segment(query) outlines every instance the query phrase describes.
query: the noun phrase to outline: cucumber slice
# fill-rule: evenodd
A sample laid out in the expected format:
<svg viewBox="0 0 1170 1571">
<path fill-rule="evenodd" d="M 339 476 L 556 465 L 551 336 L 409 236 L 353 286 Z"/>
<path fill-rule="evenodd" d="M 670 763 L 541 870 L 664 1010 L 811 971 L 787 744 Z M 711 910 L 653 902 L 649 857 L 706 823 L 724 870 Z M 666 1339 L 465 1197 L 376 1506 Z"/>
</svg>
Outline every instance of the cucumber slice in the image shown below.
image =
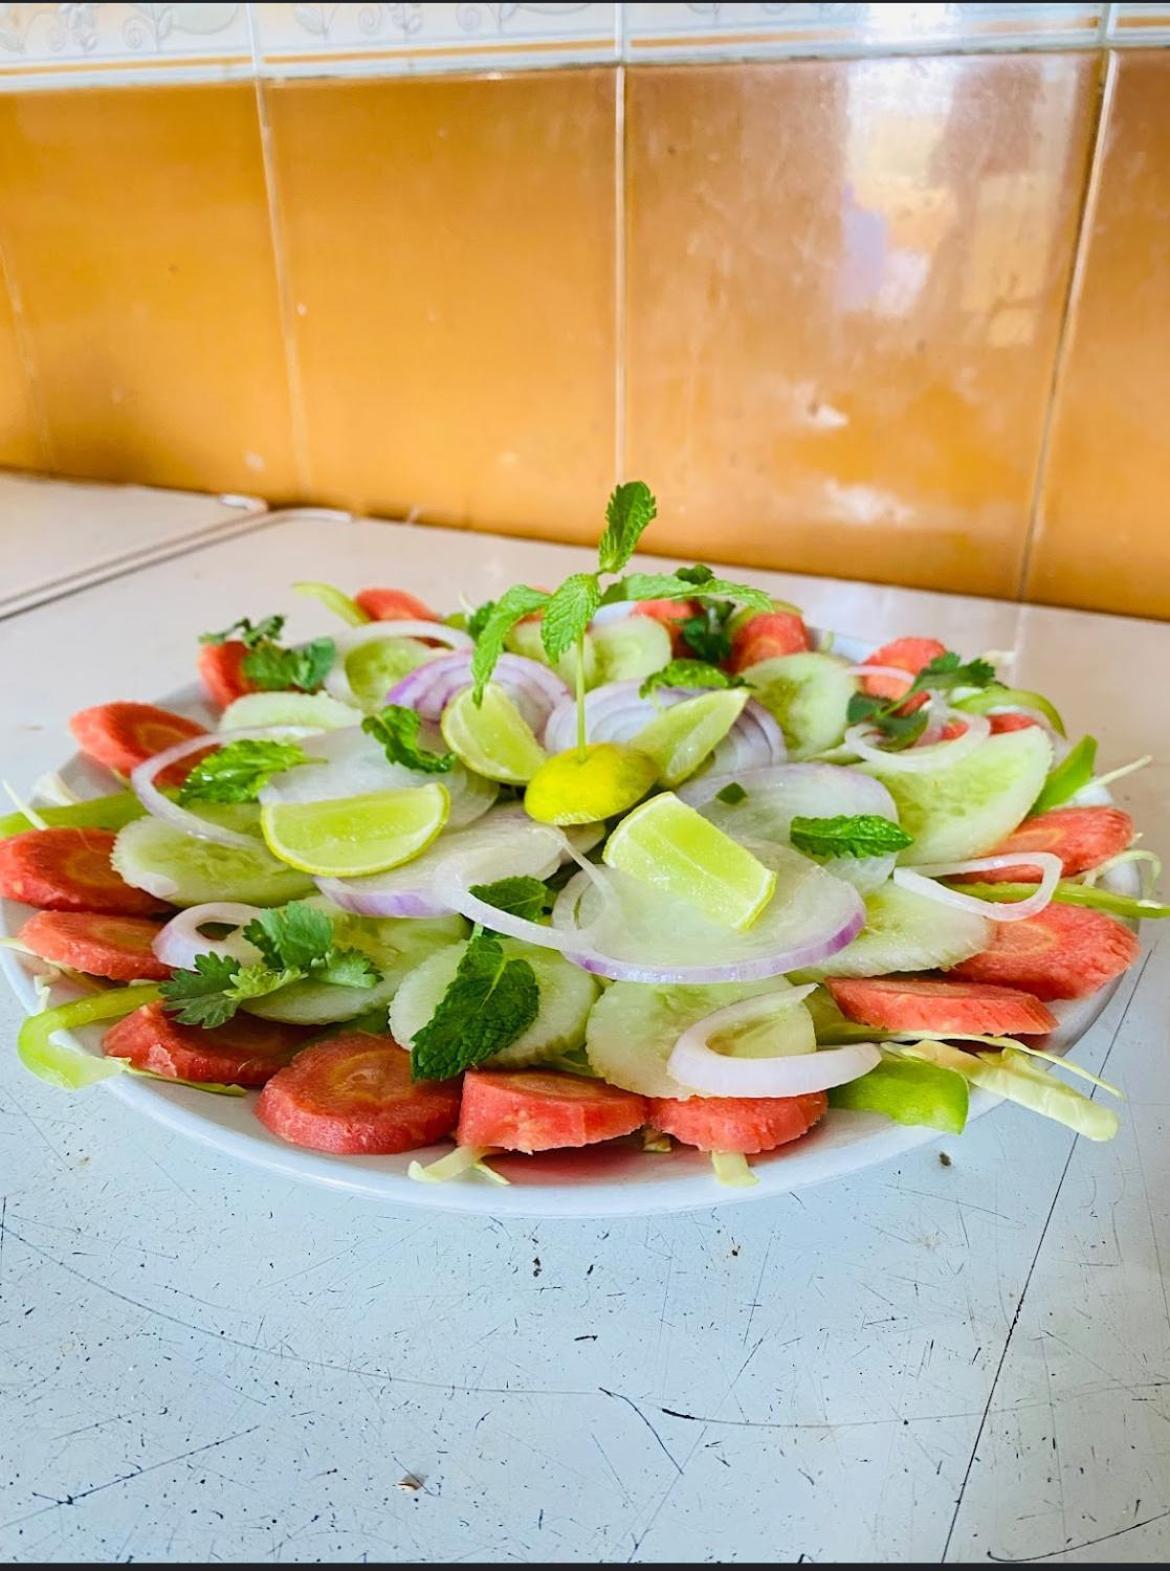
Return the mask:
<svg viewBox="0 0 1170 1571">
<path fill-rule="evenodd" d="M 532 966 L 539 990 L 539 1009 L 535 1020 L 522 1035 L 490 1060 L 491 1065 L 517 1067 L 536 1063 L 579 1047 L 585 1040 L 586 1022 L 600 990 L 597 980 L 556 952 L 512 939 L 500 940 L 506 955 L 522 958 Z M 407 1047 L 430 1019 L 454 976 L 467 945 L 460 943 L 428 958 L 405 978 L 390 1009 L 390 1031 L 397 1041 Z"/>
<path fill-rule="evenodd" d="M 375 639 L 354 648 L 345 656 L 344 672 L 353 696 L 365 711 L 375 711 L 382 708 L 388 691 L 412 670 L 436 656 L 436 651 L 418 640 L 403 636 L 394 636 L 388 633 L 385 639 Z"/>
<path fill-rule="evenodd" d="M 506 647 L 510 652 L 523 656 L 546 666 L 550 664 L 541 639 L 541 624 L 539 620 L 517 623 L 507 635 Z M 603 679 L 599 674 L 599 657 L 592 633 L 587 633 L 584 640 L 585 650 L 585 684 L 588 689 L 596 686 Z M 576 649 L 571 647 L 558 661 L 555 669 L 560 678 L 574 691 L 576 682 Z"/>
<path fill-rule="evenodd" d="M 312 879 L 276 860 L 259 839 L 254 849 L 223 846 L 185 834 L 157 818 L 145 817 L 125 825 L 118 833 L 111 859 L 113 867 L 126 882 L 183 907 L 215 901 L 232 901 L 263 906 L 279 906 L 315 890 Z"/>
<path fill-rule="evenodd" d="M 708 1014 L 744 999 L 782 990 L 787 985 L 774 978 L 751 983 L 731 983 L 702 986 L 671 986 L 621 981 L 610 986 L 592 1009 L 586 1030 L 586 1050 L 591 1068 L 611 1084 L 647 1096 L 685 1099 L 695 1094 L 670 1076 L 665 1065 L 680 1034 Z M 795 1003 L 774 1020 L 753 1022 L 734 1036 L 735 1054 L 747 1056 L 773 1056 L 786 1051 L 807 1051 L 813 1044 L 812 1022 L 802 1003 Z"/>
<path fill-rule="evenodd" d="M 362 712 L 323 693 L 310 694 L 295 692 L 260 692 L 245 695 L 235 700 L 224 710 L 219 723 L 219 731 L 282 726 L 318 727 L 328 730 L 349 728 L 361 724 Z"/>
<path fill-rule="evenodd" d="M 667 665 L 672 657 L 671 635 L 661 622 L 651 617 L 634 614 L 623 620 L 593 627 L 589 635 L 597 653 L 597 670 L 596 685 L 619 681 L 640 681 Z"/>
<path fill-rule="evenodd" d="M 847 674 L 848 664 L 842 659 L 820 652 L 804 652 L 765 660 L 745 669 L 741 674 L 754 690 L 758 700 L 771 712 L 782 727 L 792 760 L 799 761 L 837 746 L 845 736 L 848 702 L 857 689 L 856 679 Z"/>
<path fill-rule="evenodd" d="M 462 953 L 461 943 L 467 932 L 467 923 L 458 915 L 429 919 L 366 919 L 342 913 L 326 901 L 315 899 L 312 903 L 328 911 L 334 920 L 337 945 L 363 949 L 382 972 L 382 980 L 372 988 L 356 988 L 302 981 L 243 1005 L 247 1012 L 266 1019 L 295 1024 L 322 1025 L 352 1020 L 371 1011 L 380 1011 L 384 1030 L 387 1009 L 406 977 L 427 961 L 457 948 Z"/>
<path fill-rule="evenodd" d="M 990 852 L 1022 822 L 1043 787 L 1052 759 L 1052 744 L 1039 726 L 989 737 L 971 752 L 922 772 L 900 771 L 895 764 L 866 763 L 861 770 L 882 782 L 894 798 L 902 826 L 915 842 L 898 859 L 907 864 L 956 861 Z"/>
<path fill-rule="evenodd" d="M 866 926 L 852 942 L 813 971 L 800 973 L 802 977 L 843 976 L 872 976 L 949 967 L 984 950 L 990 941 L 991 923 L 980 915 L 952 908 L 929 898 L 889 884 L 866 897 Z M 1026 735 L 1021 731 L 1004 735 Z"/>
</svg>

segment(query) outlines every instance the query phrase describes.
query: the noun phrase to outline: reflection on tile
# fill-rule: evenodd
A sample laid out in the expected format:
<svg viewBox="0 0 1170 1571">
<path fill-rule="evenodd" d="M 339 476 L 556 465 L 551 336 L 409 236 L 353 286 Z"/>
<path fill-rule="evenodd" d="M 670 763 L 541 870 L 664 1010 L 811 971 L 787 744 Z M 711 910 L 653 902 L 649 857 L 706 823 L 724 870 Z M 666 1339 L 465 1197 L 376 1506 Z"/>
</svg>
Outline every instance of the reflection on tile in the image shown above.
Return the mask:
<svg viewBox="0 0 1170 1571">
<path fill-rule="evenodd" d="M 1139 615 L 1170 617 L 1170 535 L 1166 520 L 1170 483 L 1170 450 L 1166 438 L 1170 390 L 1170 252 L 1167 214 L 1170 209 L 1170 55 L 1134 52 L 1115 57 L 1116 80 L 1106 130 L 1098 194 L 1080 292 L 1070 326 L 1069 351 L 1058 390 L 1038 532 L 1026 588 L 1030 597 Z"/>
<path fill-rule="evenodd" d="M 871 60 L 647 70 L 631 74 L 628 100 L 629 318 L 628 472 L 643 474 L 660 489 L 659 546 L 764 565 L 991 594 L 1013 594 L 1016 587 L 1087 157 L 1097 63 L 1076 54 Z"/>
<path fill-rule="evenodd" d="M 3 266 L 0 262 L 0 467 L 47 469 L 49 460 L 43 446 L 36 416 L 33 394 L 22 359 L 13 312 L 4 283 Z"/>
<path fill-rule="evenodd" d="M 280 497 L 294 490 L 285 371 L 253 88 L 235 84 L 0 95 L 0 236 L 23 304 L 59 472 L 202 489 L 222 488 Z"/>
<path fill-rule="evenodd" d="M 342 84 L 293 82 L 267 89 L 308 427 L 312 492 L 317 498 L 394 517 L 416 509 L 428 520 L 573 539 L 592 538 L 613 476 L 614 72 L 601 70 L 481 79 L 380 80 Z"/>
</svg>

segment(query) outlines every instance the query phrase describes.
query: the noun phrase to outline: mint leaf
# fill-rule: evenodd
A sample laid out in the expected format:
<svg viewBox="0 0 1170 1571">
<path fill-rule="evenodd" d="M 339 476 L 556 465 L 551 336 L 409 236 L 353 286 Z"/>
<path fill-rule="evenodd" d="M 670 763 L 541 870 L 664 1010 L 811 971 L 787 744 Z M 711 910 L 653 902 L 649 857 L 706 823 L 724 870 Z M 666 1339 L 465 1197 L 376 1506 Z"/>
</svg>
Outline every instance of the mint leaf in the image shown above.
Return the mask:
<svg viewBox="0 0 1170 1571">
<path fill-rule="evenodd" d="M 319 690 L 334 662 L 336 650 L 333 639 L 319 638 L 298 649 L 285 649 L 273 642 L 261 642 L 251 649 L 242 662 L 242 671 L 255 688 L 266 691 L 298 690 L 311 693 Z"/>
<path fill-rule="evenodd" d="M 194 766 L 179 788 L 177 800 L 182 807 L 197 801 L 232 803 L 255 801 L 260 791 L 272 777 L 289 769 L 313 763 L 297 742 L 258 739 L 229 742 Z"/>
<path fill-rule="evenodd" d="M 631 481 L 617 486 L 610 497 L 606 511 L 606 528 L 600 540 L 598 550 L 599 568 L 602 573 L 617 573 L 622 570 L 633 553 L 643 532 L 656 515 L 656 501 L 648 486 L 643 481 Z"/>
<path fill-rule="evenodd" d="M 701 587 L 678 574 L 634 573 L 610 586 L 603 595 L 603 603 L 631 600 L 672 599 L 694 599 L 699 591 L 704 596 L 729 599 L 760 611 L 772 611 L 772 599 L 763 591 L 747 585 L 713 577 L 702 581 Z"/>
<path fill-rule="evenodd" d="M 315 964 L 323 962 L 333 948 L 334 936 L 333 922 L 326 913 L 304 901 L 295 901 L 282 908 L 264 910 L 243 929 L 243 937 L 258 949 L 266 962 L 272 969 L 292 969 L 305 973 Z"/>
<path fill-rule="evenodd" d="M 273 614 L 254 624 L 247 617 L 239 619 L 221 632 L 200 634 L 199 643 L 218 645 L 230 640 L 242 642 L 250 649 L 262 643 L 279 639 L 286 620 L 283 615 Z"/>
<path fill-rule="evenodd" d="M 470 939 L 456 973 L 427 1024 L 414 1037 L 412 1056 L 412 1079 L 447 1079 L 492 1056 L 517 1039 L 531 1025 L 539 1009 L 539 988 L 531 964 L 517 957 L 507 958 L 499 939 L 484 932 Z"/>
<path fill-rule="evenodd" d="M 475 703 L 482 702 L 483 691 L 504 648 L 505 641 L 512 627 L 525 616 L 545 607 L 551 597 L 546 592 L 523 585 L 516 585 L 508 589 L 495 603 L 485 620 L 477 638 L 471 664 Z"/>
<path fill-rule="evenodd" d="M 389 762 L 427 773 L 447 773 L 453 768 L 455 757 L 451 752 L 436 752 L 423 747 L 419 741 L 422 719 L 416 711 L 399 705 L 388 705 L 380 713 L 368 716 L 362 721 L 361 729 L 381 745 Z"/>
<path fill-rule="evenodd" d="M 748 792 L 737 781 L 732 781 L 716 793 L 716 799 L 728 805 L 737 805 L 747 798 Z"/>
<path fill-rule="evenodd" d="M 529 921 L 539 921 L 550 905 L 549 893 L 544 883 L 532 876 L 512 876 L 486 884 L 471 885 L 469 889 L 470 894 L 506 913 L 513 914 Z"/>
<path fill-rule="evenodd" d="M 493 600 L 486 600 L 467 619 L 466 630 L 473 640 L 478 640 L 495 608 L 497 602 Z"/>
<path fill-rule="evenodd" d="M 696 564 L 690 567 L 681 567 L 676 570 L 676 577 L 697 586 L 709 585 L 715 578 L 713 570 L 705 564 Z"/>
<path fill-rule="evenodd" d="M 735 609 L 733 601 L 717 601 L 702 601 L 698 613 L 681 621 L 679 627 L 683 640 L 697 658 L 719 665 L 730 657 L 733 643 L 727 625 Z"/>
<path fill-rule="evenodd" d="M 179 971 L 160 985 L 164 1008 L 183 1024 L 211 1029 L 222 1025 L 236 1013 L 237 1002 L 226 994 L 235 981 L 240 965 L 237 959 L 210 954 L 195 955 L 192 969 Z"/>
<path fill-rule="evenodd" d="M 749 686 L 747 682 L 739 676 L 730 674 L 708 663 L 699 660 L 677 659 L 671 661 L 663 668 L 647 677 L 639 687 L 639 696 L 646 697 L 658 687 L 698 687 L 724 689 Z"/>
<path fill-rule="evenodd" d="M 541 640 L 550 663 L 554 664 L 583 635 L 600 603 L 601 594 L 596 574 L 577 573 L 568 577 L 553 594 L 545 609 L 541 625 Z"/>
<path fill-rule="evenodd" d="M 913 839 L 896 823 L 880 815 L 862 814 L 825 817 L 795 816 L 789 828 L 790 841 L 795 849 L 809 856 L 827 859 L 845 857 L 858 858 L 878 856 L 899 852 L 913 843 Z"/>
</svg>

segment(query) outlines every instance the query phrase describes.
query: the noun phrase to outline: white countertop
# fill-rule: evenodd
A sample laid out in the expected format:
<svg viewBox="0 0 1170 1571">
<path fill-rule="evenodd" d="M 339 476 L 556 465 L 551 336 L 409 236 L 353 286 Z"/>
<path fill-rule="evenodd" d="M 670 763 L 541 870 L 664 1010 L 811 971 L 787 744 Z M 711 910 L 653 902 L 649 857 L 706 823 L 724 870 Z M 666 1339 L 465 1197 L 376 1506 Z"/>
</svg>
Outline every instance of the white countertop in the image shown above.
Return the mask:
<svg viewBox="0 0 1170 1571">
<path fill-rule="evenodd" d="M 11 1050 L 18 1009 L 0 1004 L 0 1461 L 0 1556 L 15 1560 L 869 1560 L 1162 1560 L 1170 1550 L 1170 1317 L 1160 1260 L 1170 1261 L 1170 1076 L 1166 1031 L 1170 952 L 1151 931 L 1146 963 L 1132 972 L 1076 1056 L 1128 1091 L 1120 1137 L 1098 1147 L 1008 1106 L 905 1159 L 799 1196 L 650 1221 L 527 1223 L 403 1211 L 276 1182 L 171 1138 L 101 1093 L 57 1094 L 22 1072 Z M 294 636 L 321 629 L 323 612 L 285 591 L 295 577 L 398 584 L 448 604 L 457 586 L 479 599 L 519 577 L 545 584 L 588 559 L 583 551 L 487 536 L 315 519 L 277 522 L 0 622 L 0 660 L 10 673 L 0 725 L 0 774 L 23 786 L 66 754 L 68 712 L 104 698 L 154 696 L 191 678 L 195 635 L 242 615 L 287 608 Z M 966 653 L 1016 647 L 1018 682 L 1049 692 L 1075 731 L 1096 730 L 1107 765 L 1163 748 L 1170 718 L 1168 625 L 757 572 L 741 574 L 803 604 L 812 620 L 863 635 L 936 634 Z M 1152 844 L 1168 852 L 1164 761 L 1118 787 Z"/>
</svg>

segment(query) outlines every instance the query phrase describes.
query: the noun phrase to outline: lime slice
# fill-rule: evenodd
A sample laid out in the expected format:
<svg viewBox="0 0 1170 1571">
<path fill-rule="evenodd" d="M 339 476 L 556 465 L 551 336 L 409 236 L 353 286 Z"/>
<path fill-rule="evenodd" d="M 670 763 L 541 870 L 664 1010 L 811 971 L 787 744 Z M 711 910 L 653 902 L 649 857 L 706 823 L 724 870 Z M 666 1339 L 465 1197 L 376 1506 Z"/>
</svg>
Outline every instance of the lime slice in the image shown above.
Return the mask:
<svg viewBox="0 0 1170 1571">
<path fill-rule="evenodd" d="M 770 902 L 776 887 L 777 876 L 740 845 L 668 791 L 656 796 L 625 817 L 611 833 L 602 856 L 606 864 L 697 908 L 711 920 L 740 931 L 747 929 Z"/>
<path fill-rule="evenodd" d="M 647 754 L 617 743 L 595 743 L 582 749 L 572 748 L 547 759 L 532 778 L 525 793 L 525 808 L 531 817 L 547 824 L 565 825 L 592 823 L 624 813 L 643 797 L 657 779 L 657 765 Z"/>
<path fill-rule="evenodd" d="M 416 857 L 437 836 L 446 821 L 450 803 L 446 788 L 436 782 L 425 786 L 372 793 L 348 798 L 310 802 L 276 802 L 262 806 L 261 827 L 270 851 L 288 865 L 315 876 L 358 877 L 387 870 Z"/>
<path fill-rule="evenodd" d="M 441 718 L 441 732 L 446 744 L 464 765 L 489 779 L 508 784 L 526 784 L 536 773 L 548 757 L 506 691 L 499 684 L 489 683 L 484 691 L 482 705 L 475 706 L 472 688 L 467 688 L 448 704 Z"/>
<path fill-rule="evenodd" d="M 744 707 L 750 694 L 746 688 L 713 691 L 682 702 L 667 710 L 631 739 L 631 745 L 654 759 L 658 767 L 660 783 L 672 787 L 694 773 L 731 729 Z"/>
</svg>

